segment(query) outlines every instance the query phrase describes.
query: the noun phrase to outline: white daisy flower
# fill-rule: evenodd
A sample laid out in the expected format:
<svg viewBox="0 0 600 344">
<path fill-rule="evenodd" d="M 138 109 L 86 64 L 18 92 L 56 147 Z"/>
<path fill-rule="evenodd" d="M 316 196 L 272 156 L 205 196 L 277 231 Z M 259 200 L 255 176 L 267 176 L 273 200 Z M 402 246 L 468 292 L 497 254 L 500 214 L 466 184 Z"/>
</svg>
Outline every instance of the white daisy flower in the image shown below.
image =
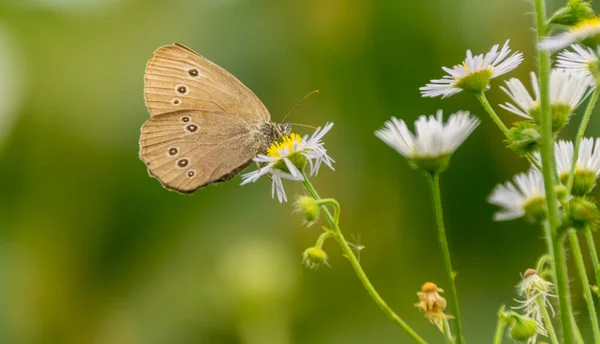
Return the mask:
<svg viewBox="0 0 600 344">
<path fill-rule="evenodd" d="M 569 27 L 569 29 L 556 35 L 547 37 L 539 43 L 539 49 L 554 52 L 561 50 L 575 43 L 580 42 L 586 39 L 600 34 L 600 18 L 591 18 L 583 21 L 573 26 Z"/>
<path fill-rule="evenodd" d="M 556 66 L 570 72 L 581 73 L 589 76 L 592 85 L 596 84 L 595 78 L 600 73 L 600 69 L 598 55 L 600 52 L 600 47 L 597 47 L 597 52 L 588 47 L 583 47 L 579 45 L 571 45 L 572 50 L 574 51 L 564 50 L 557 56 Z"/>
<path fill-rule="evenodd" d="M 579 150 L 575 167 L 575 171 L 571 194 L 579 196 L 589 194 L 594 187 L 597 179 L 600 174 L 600 139 L 587 138 L 583 138 L 580 144 Z M 574 148 L 573 142 L 559 140 L 555 145 L 555 157 L 557 174 L 561 182 L 566 185 L 573 166 Z M 535 158 L 538 162 L 542 160 L 537 152 Z"/>
<path fill-rule="evenodd" d="M 488 53 L 474 56 L 469 49 L 466 53 L 466 58 L 460 65 L 455 65 L 452 69 L 445 67 L 441 67 L 448 75 L 443 76 L 442 79 L 435 79 L 425 86 L 420 88 L 421 93 L 423 97 L 436 97 L 441 96 L 445 98 L 465 90 L 476 93 L 482 92 L 488 89 L 490 80 L 514 69 L 522 62 L 523 58 L 522 53 L 516 52 L 509 56 L 511 52 L 509 45 L 509 40 L 507 40 L 502 48 L 498 51 L 499 45 L 494 45 Z"/>
<path fill-rule="evenodd" d="M 385 127 L 376 131 L 375 135 L 388 145 L 420 167 L 431 172 L 440 172 L 440 168 L 444 169 L 450 155 L 459 147 L 480 123 L 479 119 L 471 115 L 466 111 L 460 111 L 449 116 L 448 120 L 444 125 L 442 110 L 438 110 L 437 115 L 421 116 L 415 121 L 415 134 L 411 133 L 404 121 L 393 117 L 385 123 Z"/>
<path fill-rule="evenodd" d="M 498 221 L 502 221 L 514 219 L 527 215 L 527 217 L 533 220 L 539 220 L 545 216 L 545 194 L 543 176 L 539 171 L 533 169 L 528 172 L 519 174 L 514 177 L 514 184 L 508 180 L 505 184 L 498 184 L 488 199 L 488 202 L 504 208 L 494 214 L 494 220 Z"/>
<path fill-rule="evenodd" d="M 574 73 L 561 69 L 553 69 L 550 76 L 550 99 L 552 110 L 553 130 L 558 131 L 567 124 L 570 117 L 573 112 L 585 99 L 593 88 L 590 88 L 590 81 L 588 76 L 582 73 Z M 510 97 L 514 104 L 510 103 L 500 104 L 500 107 L 519 116 L 535 120 L 539 125 L 540 99 L 540 95 L 539 84 L 535 73 L 531 71 L 531 85 L 534 93 L 535 99 L 534 99 L 520 80 L 515 77 L 505 81 L 507 88 L 501 86 L 500 88 Z"/>
<path fill-rule="evenodd" d="M 287 197 L 284 189 L 282 180 L 284 179 L 300 181 L 305 180 L 301 171 L 308 164 L 311 176 L 317 174 L 321 165 L 324 164 L 333 170 L 332 163 L 335 161 L 329 157 L 322 141 L 323 136 L 332 128 L 333 123 L 327 123 L 324 128 L 317 128 L 311 136 L 306 135 L 302 138 L 298 134 L 292 133 L 278 141 L 272 143 L 265 154 L 259 154 L 252 160 L 258 163 L 265 163 L 266 165 L 257 170 L 242 175 L 242 185 L 255 182 L 265 175 L 270 174 L 272 181 L 272 196 L 274 199 L 276 193 L 279 202 L 287 201 Z"/>
</svg>

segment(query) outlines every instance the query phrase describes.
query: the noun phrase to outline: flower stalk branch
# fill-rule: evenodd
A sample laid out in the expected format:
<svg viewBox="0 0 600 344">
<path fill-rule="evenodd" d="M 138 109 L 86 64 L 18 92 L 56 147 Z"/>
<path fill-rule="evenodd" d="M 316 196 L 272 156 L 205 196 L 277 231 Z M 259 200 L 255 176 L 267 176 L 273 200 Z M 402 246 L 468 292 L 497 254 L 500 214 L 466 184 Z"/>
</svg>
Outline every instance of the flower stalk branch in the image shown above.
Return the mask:
<svg viewBox="0 0 600 344">
<path fill-rule="evenodd" d="M 558 212 L 558 201 L 555 189 L 556 184 L 553 147 L 554 143 L 550 102 L 549 76 L 550 70 L 550 53 L 537 48 L 537 52 L 540 93 L 540 122 L 542 136 L 541 149 L 542 170 L 544 181 L 548 215 L 548 230 L 546 231 L 547 241 L 552 244 L 554 252 L 553 256 L 557 291 L 559 299 L 562 330 L 564 344 L 572 344 L 574 335 L 571 317 L 571 308 L 563 241 L 559 232 L 560 220 Z M 543 41 L 547 33 L 546 20 L 546 9 L 544 0 L 534 0 L 535 24 L 538 45 Z"/>
<path fill-rule="evenodd" d="M 431 195 L 434 205 L 439 240 L 443 255 L 445 267 L 449 284 L 450 296 L 452 300 L 454 315 L 456 319 L 456 331 L 457 343 L 460 344 L 464 343 L 463 332 L 457 293 L 455 283 L 455 275 L 452 266 L 448 243 L 447 240 L 443 218 L 443 212 L 439 182 L 439 174 L 428 174 L 428 179 Z"/>
<path fill-rule="evenodd" d="M 476 97 L 479 101 L 486 111 L 490 116 L 494 122 L 503 133 L 508 137 L 509 133 L 509 130 L 494 110 L 493 108 L 487 99 L 484 92 L 480 92 L 475 94 Z"/>
<path fill-rule="evenodd" d="M 593 236 L 592 232 L 590 228 L 586 228 L 584 231 L 584 236 L 585 234 L 586 241 L 591 258 L 592 263 L 594 268 L 594 273 L 596 277 L 596 287 L 600 287 L 600 263 Z"/>
<path fill-rule="evenodd" d="M 303 183 L 308 193 L 318 202 L 322 202 L 320 205 L 325 216 L 332 230 L 332 234 L 338 243 L 344 255 L 349 261 L 352 267 L 368 293 L 374 301 L 382 310 L 389 317 L 408 335 L 412 338 L 414 342 L 421 344 L 428 343 L 421 337 L 405 322 L 390 308 L 371 283 L 359 262 L 354 252 L 344 237 L 339 227 L 339 216 L 340 210 L 337 201 L 333 202 L 330 199 L 325 202 L 322 200 L 304 172 L 302 172 L 304 178 Z M 334 209 L 333 216 L 326 205 L 332 205 Z"/>
<path fill-rule="evenodd" d="M 572 248 L 574 261 L 580 276 L 584 297 L 588 310 L 593 332 L 595 343 L 600 343 L 600 329 L 596 312 L 593 300 L 593 297 L 588 278 L 578 238 L 576 233 L 574 230 L 570 230 L 568 235 Z"/>
<path fill-rule="evenodd" d="M 552 323 L 552 319 L 548 311 L 546 304 L 542 298 L 538 297 L 535 302 L 537 303 L 541 313 L 545 329 L 552 344 L 560 344 L 557 337 L 554 327 Z"/>
</svg>

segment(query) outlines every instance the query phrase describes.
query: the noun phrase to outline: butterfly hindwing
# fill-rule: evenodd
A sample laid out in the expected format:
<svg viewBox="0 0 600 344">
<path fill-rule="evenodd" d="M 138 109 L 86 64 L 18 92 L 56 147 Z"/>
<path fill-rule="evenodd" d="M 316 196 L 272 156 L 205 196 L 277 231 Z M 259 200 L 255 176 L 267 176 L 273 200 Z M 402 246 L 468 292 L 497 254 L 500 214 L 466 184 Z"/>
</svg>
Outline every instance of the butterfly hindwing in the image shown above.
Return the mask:
<svg viewBox="0 0 600 344">
<path fill-rule="evenodd" d="M 251 160 L 270 140 L 256 124 L 249 123 L 242 118 L 218 112 L 184 110 L 169 113 L 154 115 L 142 126 L 140 142 L 140 158 L 147 164 L 150 174 L 158 178 L 166 188 L 184 193 L 190 193 L 208 184 L 226 180 L 232 177 L 249 164 Z"/>
</svg>

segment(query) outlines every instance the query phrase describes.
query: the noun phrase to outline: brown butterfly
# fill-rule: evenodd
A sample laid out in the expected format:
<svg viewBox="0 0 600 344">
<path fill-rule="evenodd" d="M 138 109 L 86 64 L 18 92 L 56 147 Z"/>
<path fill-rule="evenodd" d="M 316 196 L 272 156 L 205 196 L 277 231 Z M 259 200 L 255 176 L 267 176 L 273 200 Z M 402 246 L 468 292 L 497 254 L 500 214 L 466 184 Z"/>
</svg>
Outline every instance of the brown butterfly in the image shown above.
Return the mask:
<svg viewBox="0 0 600 344">
<path fill-rule="evenodd" d="M 183 45 L 175 43 L 157 49 L 147 65 L 145 73 L 145 100 L 151 116 L 141 128 L 139 157 L 147 164 L 149 174 L 157 178 L 165 188 L 183 193 L 191 193 L 204 186 L 229 180 L 249 165 L 258 153 L 266 151 L 270 144 L 280 137 L 290 133 L 292 125 L 272 123 L 268 110 L 254 93 L 230 73 Z"/>
</svg>

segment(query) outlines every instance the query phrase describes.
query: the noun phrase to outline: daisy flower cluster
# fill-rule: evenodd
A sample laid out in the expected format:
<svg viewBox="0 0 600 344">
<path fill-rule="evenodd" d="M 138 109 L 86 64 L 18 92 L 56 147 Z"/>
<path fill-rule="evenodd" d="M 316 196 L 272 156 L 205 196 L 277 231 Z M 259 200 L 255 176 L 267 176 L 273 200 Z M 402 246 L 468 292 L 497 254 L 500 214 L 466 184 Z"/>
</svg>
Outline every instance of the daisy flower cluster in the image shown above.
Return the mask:
<svg viewBox="0 0 600 344">
<path fill-rule="evenodd" d="M 588 0 L 570 0 L 548 20 L 537 20 L 538 46 L 538 73 L 530 71 L 528 84 L 515 77 L 508 78 L 496 89 L 492 89 L 492 79 L 500 78 L 519 67 L 524 58 L 522 53 L 511 48 L 507 39 L 504 44 L 496 44 L 487 52 L 476 54 L 468 49 L 463 61 L 450 68 L 442 66 L 445 76 L 431 80 L 419 89 L 421 96 L 447 98 L 461 93 L 476 97 L 484 112 L 503 133 L 507 146 L 529 161 L 528 168 L 494 187 L 486 200 L 498 208 L 492 216 L 494 221 L 508 221 L 522 218 L 543 229 L 548 249 L 547 260 L 551 262 L 551 273 L 542 277 L 533 268 L 526 271 L 518 287 L 519 305 L 510 312 L 499 311 L 499 328 L 495 343 L 500 343 L 505 329 L 517 342 L 536 343 L 539 336 L 547 337 L 550 342 L 559 344 L 557 332 L 569 343 L 576 332 L 572 327 L 571 307 L 564 244 L 567 236 L 571 242 L 594 334 L 594 342 L 600 343 L 600 328 L 576 233 L 586 232 L 589 247 L 595 247 L 591 230 L 600 225 L 600 211 L 591 195 L 600 174 L 600 138 L 584 137 L 587 125 L 599 98 L 600 70 L 600 18 L 596 17 Z M 418 293 L 419 301 L 415 306 L 444 334 L 449 343 L 464 344 L 458 296 L 444 221 L 440 177 L 450 166 L 451 159 L 482 122 L 481 117 L 464 110 L 445 112 L 441 109 L 432 114 L 392 117 L 373 133 L 376 137 L 403 157 L 411 167 L 422 172 L 428 182 L 444 264 L 449 302 L 439 294 L 445 291 L 428 281 Z M 333 170 L 334 161 L 325 149 L 323 138 L 331 129 L 334 123 L 328 123 L 322 128 L 317 128 L 312 135 L 289 134 L 272 143 L 267 150 L 253 159 L 260 167 L 242 176 L 242 184 L 252 183 L 267 175 L 272 181 L 272 197 L 281 202 L 288 201 L 282 180 L 302 181 L 308 193 L 294 202 L 309 226 L 324 217 L 329 221 L 315 244 L 303 252 L 302 261 L 307 267 L 316 268 L 329 262 L 323 245 L 328 238 L 334 238 L 374 301 L 417 343 L 425 343 L 423 339 L 393 312 L 377 293 L 363 271 L 350 243 L 345 240 L 339 227 L 340 205 L 335 199 L 320 198 L 307 176 L 315 176 L 323 164 Z M 563 129 L 578 119 L 577 114 L 583 103 L 587 103 L 574 141 L 562 139 Z M 556 313 L 562 315 L 560 332 L 553 329 L 554 306 L 552 302 L 555 292 L 560 305 Z M 495 92 L 506 100 L 494 106 L 488 100 L 486 94 Z M 600 260 L 594 250 L 590 249 L 594 270 L 600 275 Z M 498 115 L 496 106 L 506 111 Z M 446 306 L 451 304 L 451 310 L 446 313 Z"/>
<path fill-rule="evenodd" d="M 265 154 L 259 154 L 252 160 L 259 164 L 265 164 L 256 170 L 242 175 L 242 185 L 255 182 L 265 175 L 269 175 L 272 180 L 272 198 L 276 195 L 279 202 L 287 201 L 287 196 L 283 184 L 283 179 L 298 181 L 303 181 L 305 177 L 303 170 L 308 165 L 310 171 L 310 175 L 313 176 L 317 174 L 322 164 L 324 164 L 333 170 L 333 164 L 334 160 L 328 155 L 323 143 L 322 138 L 333 128 L 333 123 L 328 123 L 322 128 L 317 128 L 312 135 L 301 137 L 298 134 L 292 133 L 282 138 L 281 140 L 273 142 Z"/>
</svg>

